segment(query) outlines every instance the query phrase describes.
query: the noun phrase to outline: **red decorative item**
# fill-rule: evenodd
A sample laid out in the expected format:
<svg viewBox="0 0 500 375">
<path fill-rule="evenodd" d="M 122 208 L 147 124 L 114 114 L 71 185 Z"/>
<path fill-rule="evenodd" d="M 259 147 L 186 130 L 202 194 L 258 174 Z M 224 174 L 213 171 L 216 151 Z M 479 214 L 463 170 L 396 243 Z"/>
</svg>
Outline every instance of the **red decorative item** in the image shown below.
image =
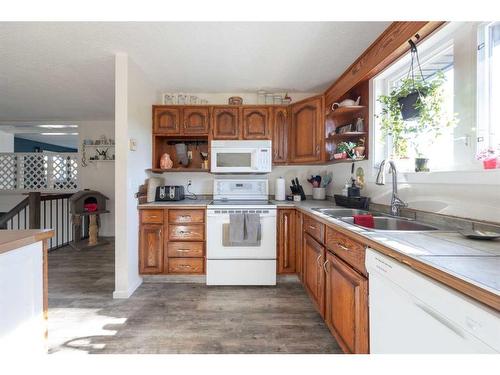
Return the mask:
<svg viewBox="0 0 500 375">
<path fill-rule="evenodd" d="M 369 228 L 374 228 L 374 219 L 372 215 L 368 214 L 360 215 L 353 215 L 354 223 L 354 224 Z"/>
<path fill-rule="evenodd" d="M 496 169 L 497 167 L 497 158 L 490 158 L 488 159 L 484 159 L 483 161 L 483 165 L 484 169 Z"/>
<path fill-rule="evenodd" d="M 98 207 L 97 203 L 88 203 L 84 204 L 84 210 L 87 212 L 93 212 L 97 211 Z"/>
</svg>

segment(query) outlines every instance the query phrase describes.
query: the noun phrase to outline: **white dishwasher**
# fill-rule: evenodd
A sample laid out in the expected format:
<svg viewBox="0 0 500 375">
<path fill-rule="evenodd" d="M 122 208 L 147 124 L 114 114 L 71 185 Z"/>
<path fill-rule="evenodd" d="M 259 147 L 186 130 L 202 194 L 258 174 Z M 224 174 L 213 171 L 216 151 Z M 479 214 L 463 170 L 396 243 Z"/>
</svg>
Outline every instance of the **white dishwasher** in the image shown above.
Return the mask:
<svg viewBox="0 0 500 375">
<path fill-rule="evenodd" d="M 500 353 L 500 314 L 493 310 L 433 280 L 403 264 L 372 249 L 366 249 L 366 265 L 369 277 L 370 353 Z"/>
</svg>

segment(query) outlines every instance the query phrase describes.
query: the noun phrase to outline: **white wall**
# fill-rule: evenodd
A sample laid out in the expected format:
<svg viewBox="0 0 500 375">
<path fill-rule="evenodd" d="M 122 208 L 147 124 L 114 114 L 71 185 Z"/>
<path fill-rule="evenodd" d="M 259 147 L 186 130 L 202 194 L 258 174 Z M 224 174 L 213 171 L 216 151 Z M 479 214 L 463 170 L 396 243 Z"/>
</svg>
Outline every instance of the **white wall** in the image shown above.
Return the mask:
<svg viewBox="0 0 500 375">
<path fill-rule="evenodd" d="M 189 101 L 189 96 L 193 95 L 198 97 L 199 99 L 203 99 L 207 100 L 209 104 L 221 105 L 228 104 L 228 99 L 233 96 L 240 96 L 243 100 L 243 104 L 259 104 L 258 101 L 257 94 L 253 92 L 241 92 L 239 93 L 182 93 L 188 96 L 187 100 Z M 317 93 L 293 92 L 289 92 L 288 95 L 292 98 L 292 102 L 296 102 L 309 97 L 314 96 L 319 94 Z M 163 98 L 161 94 L 158 104 L 163 104 Z M 281 94 L 283 98 L 286 93 L 278 93 L 276 94 Z M 177 93 L 170 94 L 177 96 Z"/>
<path fill-rule="evenodd" d="M 89 189 L 98 191 L 110 198 L 107 202 L 107 207 L 110 213 L 101 215 L 101 219 L 100 236 L 114 236 L 115 232 L 115 162 L 101 162 L 91 163 L 87 162 L 87 167 L 80 166 L 80 187 L 83 189 Z M 85 122 L 78 122 L 79 128 L 78 128 L 80 143 L 79 149 L 81 153 L 81 145 L 84 139 L 99 139 L 102 134 L 109 138 L 115 139 L 115 125 L 114 121 L 87 121 Z M 87 151 L 87 161 L 92 151 Z"/>
<path fill-rule="evenodd" d="M 0 152 L 14 152 L 14 135 L 0 130 Z"/>
<path fill-rule="evenodd" d="M 121 53 L 116 55 L 115 66 L 115 118 L 116 126 L 115 130 L 116 144 L 115 196 L 117 201 L 115 231 L 115 285 L 114 298 L 128 298 L 143 281 L 138 272 L 138 218 L 136 193 L 139 185 L 143 183 L 147 176 L 145 170 L 151 167 L 152 131 L 151 104 L 159 101 L 158 94 L 147 81 L 145 76 L 127 55 Z M 135 152 L 129 149 L 129 139 L 133 139 L 138 143 Z"/>
</svg>

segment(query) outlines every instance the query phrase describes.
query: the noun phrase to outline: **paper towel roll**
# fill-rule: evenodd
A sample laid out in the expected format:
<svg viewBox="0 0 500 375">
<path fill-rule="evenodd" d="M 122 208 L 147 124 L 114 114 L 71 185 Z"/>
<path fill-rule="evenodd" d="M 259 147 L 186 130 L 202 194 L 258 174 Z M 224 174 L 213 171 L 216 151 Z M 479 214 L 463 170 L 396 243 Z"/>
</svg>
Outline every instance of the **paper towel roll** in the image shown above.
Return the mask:
<svg viewBox="0 0 500 375">
<path fill-rule="evenodd" d="M 164 178 L 162 177 L 152 177 L 148 179 L 147 188 L 147 201 L 148 203 L 153 202 L 155 201 L 156 187 L 165 185 Z"/>
<path fill-rule="evenodd" d="M 282 177 L 280 177 L 276 179 L 275 186 L 275 200 L 282 201 L 284 201 L 286 198 L 285 183 L 285 179 Z"/>
</svg>

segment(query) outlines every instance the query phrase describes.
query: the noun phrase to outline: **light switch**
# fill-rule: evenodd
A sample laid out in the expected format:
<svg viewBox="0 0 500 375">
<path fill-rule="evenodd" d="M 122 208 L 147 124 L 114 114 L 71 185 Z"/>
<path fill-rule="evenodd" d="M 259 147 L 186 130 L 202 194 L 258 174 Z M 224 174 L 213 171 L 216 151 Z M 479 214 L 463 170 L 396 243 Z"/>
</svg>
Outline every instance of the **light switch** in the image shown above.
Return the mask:
<svg viewBox="0 0 500 375">
<path fill-rule="evenodd" d="M 137 140 L 135 139 L 129 139 L 129 150 L 132 151 L 136 151 L 137 149 Z"/>
</svg>

